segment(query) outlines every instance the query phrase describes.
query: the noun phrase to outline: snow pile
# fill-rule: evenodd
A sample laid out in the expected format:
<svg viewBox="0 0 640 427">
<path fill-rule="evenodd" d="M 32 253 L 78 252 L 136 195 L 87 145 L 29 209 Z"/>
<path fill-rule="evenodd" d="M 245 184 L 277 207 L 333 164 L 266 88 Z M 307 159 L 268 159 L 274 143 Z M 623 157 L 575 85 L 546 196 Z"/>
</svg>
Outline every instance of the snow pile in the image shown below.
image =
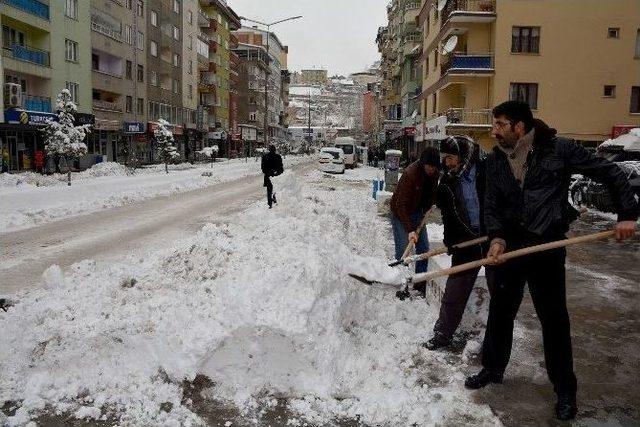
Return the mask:
<svg viewBox="0 0 640 427">
<path fill-rule="evenodd" d="M 206 395 L 234 402 L 241 409 L 255 407 L 261 395 L 287 397 L 290 409 L 312 423 L 326 424 L 339 417 L 358 419 L 370 425 L 500 424 L 488 407 L 473 403 L 473 395 L 464 390 L 462 369 L 443 353 L 430 353 L 420 348 L 437 316 L 437 306 L 418 301 L 400 303 L 392 294 L 361 285 L 348 277 L 352 264 L 368 257 L 387 262 L 391 249 L 389 225 L 375 215 L 375 203 L 364 188 L 321 190 L 298 181 L 288 172 L 276 179 L 280 205 L 267 212 L 260 202 L 229 221 L 207 225 L 191 242 L 102 270 L 91 261 L 80 262 L 63 274 L 56 266 L 46 272 L 47 288 L 18 296 L 19 303 L 6 313 L 0 312 L 0 401 L 17 400 L 21 406 L 8 425 L 22 425 L 46 407 L 80 417 L 104 419 L 110 410 L 130 425 L 193 425 L 202 422 L 182 398 L 182 380 L 192 381 L 197 374 L 206 374 L 215 384 Z"/>
<path fill-rule="evenodd" d="M 331 177 L 336 180 L 351 181 L 357 182 L 362 181 L 371 181 L 375 179 L 384 179 L 384 171 L 378 168 L 366 166 L 361 166 L 354 169 L 347 169 L 344 174 L 336 175 L 331 174 L 331 176 L 320 171 L 316 171 L 313 176 L 313 178 Z"/>
<path fill-rule="evenodd" d="M 132 174 L 132 170 L 119 163 L 115 162 L 102 162 L 94 165 L 89 169 L 85 171 L 78 173 L 78 179 L 96 178 L 106 176 L 123 176 Z"/>
</svg>

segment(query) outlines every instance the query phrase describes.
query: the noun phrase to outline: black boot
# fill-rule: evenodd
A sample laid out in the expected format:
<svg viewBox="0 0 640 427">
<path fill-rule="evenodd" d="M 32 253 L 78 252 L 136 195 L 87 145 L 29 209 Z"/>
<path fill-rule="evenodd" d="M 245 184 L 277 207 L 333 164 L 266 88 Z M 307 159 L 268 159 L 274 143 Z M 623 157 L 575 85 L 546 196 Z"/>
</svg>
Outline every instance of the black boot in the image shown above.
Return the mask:
<svg viewBox="0 0 640 427">
<path fill-rule="evenodd" d="M 419 296 L 424 299 L 426 298 L 426 282 L 419 282 L 421 283 L 417 283 L 413 284 L 413 289 L 418 292 Z"/>
<path fill-rule="evenodd" d="M 465 382 L 465 387 L 474 390 L 479 389 L 484 387 L 490 383 L 502 383 L 503 378 L 502 374 L 495 373 L 483 368 L 478 374 L 468 377 Z"/>
<path fill-rule="evenodd" d="M 577 413 L 577 406 L 575 393 L 558 393 L 557 398 L 557 402 L 555 407 L 556 417 L 559 420 L 570 420 L 574 419 Z"/>
<path fill-rule="evenodd" d="M 436 332 L 432 338 L 425 343 L 422 344 L 422 347 L 426 348 L 431 351 L 436 350 L 440 348 L 449 346 L 451 343 L 451 339 L 440 333 Z"/>
<path fill-rule="evenodd" d="M 409 290 L 407 289 L 403 290 L 401 290 L 396 292 L 396 298 L 402 301 L 406 300 L 411 298 L 411 294 Z"/>
</svg>

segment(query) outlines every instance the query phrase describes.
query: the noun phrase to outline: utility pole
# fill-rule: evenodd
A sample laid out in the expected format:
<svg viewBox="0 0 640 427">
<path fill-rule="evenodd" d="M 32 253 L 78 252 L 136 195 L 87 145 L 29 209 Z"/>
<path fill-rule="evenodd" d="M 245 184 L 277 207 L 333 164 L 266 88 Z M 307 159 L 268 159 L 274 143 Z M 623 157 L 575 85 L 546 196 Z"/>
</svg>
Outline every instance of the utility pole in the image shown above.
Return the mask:
<svg viewBox="0 0 640 427">
<path fill-rule="evenodd" d="M 311 92 L 309 92 L 308 101 L 308 124 L 307 135 L 309 148 L 308 146 L 307 149 L 310 149 L 311 144 L 313 139 L 312 135 L 311 124 Z"/>
</svg>

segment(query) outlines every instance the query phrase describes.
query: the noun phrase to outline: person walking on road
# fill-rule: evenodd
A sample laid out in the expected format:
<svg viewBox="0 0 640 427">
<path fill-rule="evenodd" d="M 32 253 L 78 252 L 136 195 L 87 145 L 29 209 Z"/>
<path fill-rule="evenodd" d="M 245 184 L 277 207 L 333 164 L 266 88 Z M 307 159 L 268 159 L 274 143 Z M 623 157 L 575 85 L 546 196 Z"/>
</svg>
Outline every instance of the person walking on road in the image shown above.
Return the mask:
<svg viewBox="0 0 640 427">
<path fill-rule="evenodd" d="M 282 157 L 276 153 L 276 149 L 275 145 L 270 145 L 268 153 L 263 155 L 261 161 L 261 168 L 264 175 L 264 182 L 263 186 L 267 188 L 267 201 L 270 210 L 275 202 L 277 204 L 276 194 L 273 191 L 273 185 L 271 181 L 271 177 L 278 176 L 284 172 Z"/>
<path fill-rule="evenodd" d="M 440 157 L 438 150 L 432 147 L 428 147 L 422 152 L 419 160 L 409 165 L 401 176 L 390 202 L 392 227 L 395 245 L 395 258 L 400 260 L 409 242 L 414 242 L 417 255 L 426 252 L 429 248 L 428 237 L 425 229 L 421 230 L 419 234 L 415 232 L 424 216 L 430 209 L 434 203 L 436 189 L 439 177 Z M 419 273 L 426 272 L 428 268 L 428 259 L 416 263 L 415 272 Z M 426 288 L 426 283 L 414 284 L 414 288 L 424 295 Z M 397 295 L 401 299 L 409 295 Z"/>
<path fill-rule="evenodd" d="M 471 139 L 464 136 L 451 136 L 440 143 L 440 153 L 443 160 L 444 174 L 437 189 L 436 204 L 441 212 L 444 229 L 444 245 L 448 247 L 484 236 L 485 231 L 483 215 L 483 205 L 485 189 L 485 176 L 484 159 L 480 159 L 480 147 Z M 440 310 L 439 317 L 434 326 L 434 336 L 423 346 L 431 350 L 448 346 L 451 342 L 454 334 L 460 323 L 468 300 L 477 278 L 480 268 L 470 270 L 448 276 Z M 452 266 L 454 266 L 484 258 L 488 250 L 488 244 L 480 244 L 452 251 Z M 490 269 L 486 268 L 487 281 L 490 277 Z"/>
<path fill-rule="evenodd" d="M 540 120 L 534 120 L 529 104 L 509 100 L 493 109 L 493 134 L 498 143 L 486 161 L 487 178 L 485 202 L 485 223 L 490 241 L 489 257 L 494 259 L 494 277 L 490 289 L 490 306 L 482 353 L 482 371 L 466 379 L 465 386 L 471 389 L 479 389 L 491 383 L 500 383 L 509 360 L 512 347 L 514 321 L 523 297 L 523 286 L 527 283 L 542 329 L 543 343 L 547 373 L 557 396 L 555 415 L 560 420 L 574 419 L 577 412 L 576 394 L 577 381 L 574 373 L 569 319 L 566 301 L 565 278 L 565 264 L 566 250 L 562 248 L 526 256 L 501 263 L 498 257 L 508 251 L 565 238 L 569 225 L 577 216 L 568 203 L 568 191 L 571 175 L 579 173 L 604 183 L 608 187 L 617 210 L 616 239 L 621 240 L 635 235 L 638 215 L 638 206 L 625 175 L 618 166 L 589 152 L 575 141 L 557 136 L 555 131 Z"/>
</svg>

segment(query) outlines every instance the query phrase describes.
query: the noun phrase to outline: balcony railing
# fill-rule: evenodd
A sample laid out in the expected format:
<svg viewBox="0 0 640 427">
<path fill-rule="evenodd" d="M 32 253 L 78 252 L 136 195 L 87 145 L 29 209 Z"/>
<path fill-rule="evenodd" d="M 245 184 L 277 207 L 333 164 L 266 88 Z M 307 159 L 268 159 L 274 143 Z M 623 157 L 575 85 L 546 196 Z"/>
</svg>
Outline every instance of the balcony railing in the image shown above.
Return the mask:
<svg viewBox="0 0 640 427">
<path fill-rule="evenodd" d="M 91 25 L 92 30 L 102 34 L 118 41 L 122 41 L 122 35 L 120 31 L 117 31 L 112 28 L 98 23 L 92 20 Z"/>
<path fill-rule="evenodd" d="M 447 119 L 447 125 L 458 126 L 472 125 L 479 126 L 492 126 L 492 110 L 488 109 L 481 109 L 451 108 L 445 112 Z"/>
<path fill-rule="evenodd" d="M 48 21 L 50 17 L 49 5 L 48 5 L 36 0 L 3 0 L 4 3 L 21 10 Z"/>
<path fill-rule="evenodd" d="M 484 73 L 489 73 L 494 71 L 493 60 L 493 56 L 489 54 L 477 55 L 453 54 L 449 56 L 447 61 L 443 62 L 441 69 L 441 75 L 450 74 Z"/>
<path fill-rule="evenodd" d="M 93 107 L 94 109 L 111 111 L 122 112 L 122 108 L 117 104 L 119 103 L 100 100 L 93 100 Z"/>
<path fill-rule="evenodd" d="M 50 65 L 50 56 L 49 52 L 31 47 L 16 44 L 12 44 L 9 48 L 5 47 L 3 50 L 8 56 L 18 60 L 28 62 L 39 65 L 47 67 Z"/>
<path fill-rule="evenodd" d="M 443 11 L 443 17 L 442 21 L 443 25 L 447 22 L 451 15 L 459 12 L 464 13 L 495 13 L 496 9 L 496 0 L 449 0 Z"/>
<path fill-rule="evenodd" d="M 49 98 L 34 96 L 26 96 L 24 99 L 24 109 L 29 111 L 44 112 L 51 112 L 51 99 Z"/>
</svg>

